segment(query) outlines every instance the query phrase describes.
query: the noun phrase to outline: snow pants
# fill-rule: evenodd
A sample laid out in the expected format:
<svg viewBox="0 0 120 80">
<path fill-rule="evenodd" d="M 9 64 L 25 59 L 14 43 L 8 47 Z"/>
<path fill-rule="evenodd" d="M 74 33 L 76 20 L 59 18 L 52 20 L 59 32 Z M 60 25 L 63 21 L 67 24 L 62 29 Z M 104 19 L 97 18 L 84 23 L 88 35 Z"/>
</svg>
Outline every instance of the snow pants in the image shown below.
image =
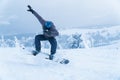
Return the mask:
<svg viewBox="0 0 120 80">
<path fill-rule="evenodd" d="M 40 52 L 41 50 L 41 41 L 43 41 L 48 40 L 51 46 L 51 54 L 53 54 L 53 56 L 56 52 L 57 46 L 57 42 L 55 38 L 56 37 L 51 37 L 47 38 L 43 35 L 36 35 L 35 38 L 35 47 L 36 51 Z"/>
</svg>

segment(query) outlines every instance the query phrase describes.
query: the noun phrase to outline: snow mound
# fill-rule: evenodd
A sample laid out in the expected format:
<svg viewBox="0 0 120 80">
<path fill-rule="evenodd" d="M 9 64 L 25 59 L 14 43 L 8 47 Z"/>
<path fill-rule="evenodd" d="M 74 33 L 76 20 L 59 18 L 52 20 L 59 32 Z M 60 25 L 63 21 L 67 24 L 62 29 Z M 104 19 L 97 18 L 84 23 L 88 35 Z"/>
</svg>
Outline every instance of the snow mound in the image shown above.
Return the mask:
<svg viewBox="0 0 120 80">
<path fill-rule="evenodd" d="M 44 59 L 47 56 L 40 54 L 36 55 L 38 56 L 33 56 L 29 53 L 26 51 L 22 50 L 19 48 L 0 48 L 0 80 L 119 80 L 120 78 L 120 68 L 119 70 L 120 65 L 119 60 L 120 62 L 120 56 L 119 51 L 120 53 L 120 48 L 118 45 L 117 49 L 114 47 L 110 49 L 109 45 L 108 47 L 93 48 L 87 49 L 69 49 L 63 50 L 65 49 L 59 50 L 57 52 L 56 57 L 64 57 L 70 60 L 70 63 L 66 65 L 60 64 Z M 42 51 L 49 52 L 49 50 L 43 49 L 44 50 Z M 110 45 L 113 46 L 117 46 L 116 44 L 114 45 Z"/>
</svg>

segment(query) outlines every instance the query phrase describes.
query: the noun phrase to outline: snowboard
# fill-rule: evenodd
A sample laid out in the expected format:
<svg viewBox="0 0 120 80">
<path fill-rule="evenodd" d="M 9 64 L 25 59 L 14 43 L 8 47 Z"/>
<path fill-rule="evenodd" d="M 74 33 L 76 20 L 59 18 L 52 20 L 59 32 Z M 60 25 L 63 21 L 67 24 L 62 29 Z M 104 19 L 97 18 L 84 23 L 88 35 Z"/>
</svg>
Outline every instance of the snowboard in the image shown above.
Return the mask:
<svg viewBox="0 0 120 80">
<path fill-rule="evenodd" d="M 69 62 L 69 60 L 64 58 L 59 59 L 61 58 L 59 58 L 51 60 L 49 58 L 45 58 L 45 59 L 56 62 L 62 64 L 68 64 Z"/>
<path fill-rule="evenodd" d="M 49 54 L 47 53 L 42 52 L 38 54 L 43 54 L 47 56 L 44 58 L 50 61 L 56 62 L 62 64 L 68 64 L 69 62 L 69 60 L 65 58 L 59 58 L 61 57 L 58 58 L 56 57 L 52 60 L 49 59 Z M 31 53 L 32 53 L 32 52 L 31 51 Z"/>
<path fill-rule="evenodd" d="M 52 60 L 49 59 L 49 54 L 44 52 L 40 52 L 39 54 L 42 54 L 46 56 L 44 58 L 47 60 L 51 61 L 62 64 L 68 64 L 70 61 L 68 59 L 60 57 L 54 57 L 54 59 Z M 25 49 L 25 47 L 23 50 L 27 51 L 28 52 L 29 52 L 29 55 L 33 55 L 34 57 L 32 49 L 31 52 L 29 49 L 29 51 Z M 38 55 L 37 53 L 36 57 Z"/>
</svg>

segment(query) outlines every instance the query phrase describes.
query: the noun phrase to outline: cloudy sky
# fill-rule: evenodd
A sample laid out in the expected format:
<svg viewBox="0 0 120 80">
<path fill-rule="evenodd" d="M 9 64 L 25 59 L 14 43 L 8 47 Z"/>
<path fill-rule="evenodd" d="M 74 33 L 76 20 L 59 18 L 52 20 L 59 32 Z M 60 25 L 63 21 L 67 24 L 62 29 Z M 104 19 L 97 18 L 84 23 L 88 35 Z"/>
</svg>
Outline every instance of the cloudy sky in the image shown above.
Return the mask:
<svg viewBox="0 0 120 80">
<path fill-rule="evenodd" d="M 95 26 L 101 27 L 102 26 L 107 26 L 120 25 L 120 0 L 49 0 L 51 1 L 45 0 L 0 0 L 0 34 L 19 33 L 39 32 L 43 31 L 41 30 L 41 26 L 35 17 L 30 13 L 26 11 L 27 9 L 27 5 L 30 4 L 33 8 L 35 10 L 41 15 L 44 19 L 53 21 L 57 28 L 58 29 L 62 29 L 66 28 L 66 29 L 78 27 L 87 27 L 91 28 Z"/>
</svg>

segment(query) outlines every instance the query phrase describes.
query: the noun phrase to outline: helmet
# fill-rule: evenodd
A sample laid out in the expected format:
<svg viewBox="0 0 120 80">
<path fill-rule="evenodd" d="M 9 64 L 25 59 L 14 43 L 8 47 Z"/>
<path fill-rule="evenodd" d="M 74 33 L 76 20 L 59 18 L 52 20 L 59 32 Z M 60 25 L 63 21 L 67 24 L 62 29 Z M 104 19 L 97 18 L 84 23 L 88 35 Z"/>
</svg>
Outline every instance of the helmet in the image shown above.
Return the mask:
<svg viewBox="0 0 120 80">
<path fill-rule="evenodd" d="M 52 27 L 53 23 L 50 21 L 46 21 L 45 23 L 45 27 L 48 28 Z"/>
</svg>

